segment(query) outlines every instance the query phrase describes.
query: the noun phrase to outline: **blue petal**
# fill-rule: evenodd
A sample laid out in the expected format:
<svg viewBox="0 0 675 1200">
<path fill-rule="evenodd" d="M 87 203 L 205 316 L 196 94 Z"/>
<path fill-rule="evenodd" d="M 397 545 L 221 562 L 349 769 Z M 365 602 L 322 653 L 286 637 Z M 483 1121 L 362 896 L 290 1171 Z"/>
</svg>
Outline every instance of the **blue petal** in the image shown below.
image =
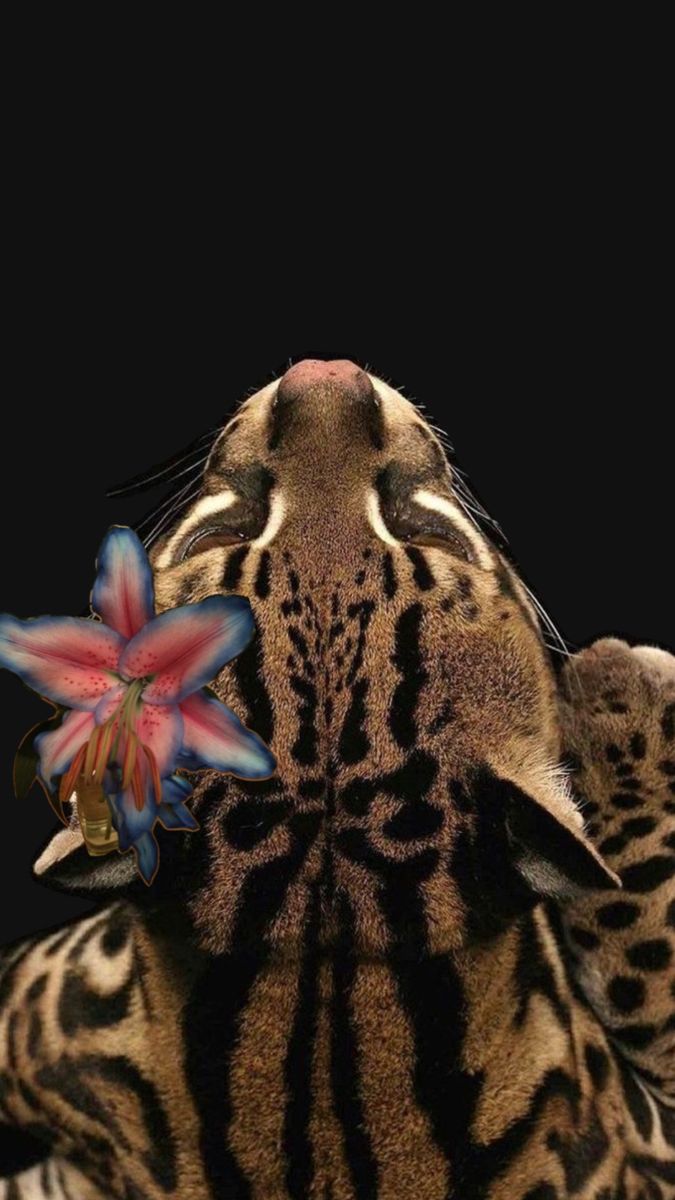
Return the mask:
<svg viewBox="0 0 675 1200">
<path fill-rule="evenodd" d="M 113 822 L 118 833 L 120 850 L 125 851 L 141 836 L 145 833 L 151 831 L 157 818 L 157 806 L 153 795 L 147 794 L 144 806 L 140 811 L 136 809 L 133 793 L 130 788 L 122 792 L 108 797 L 113 813 Z"/>
<path fill-rule="evenodd" d="M 180 800 L 171 804 L 162 803 L 159 807 L 158 820 L 166 830 L 196 830 L 200 828 L 199 824 L 186 806 Z"/>
<path fill-rule="evenodd" d="M 151 884 L 157 872 L 159 861 L 159 849 L 156 841 L 152 833 L 145 833 L 133 843 L 133 847 L 136 857 L 138 870 L 146 884 Z"/>
<path fill-rule="evenodd" d="M 181 803 L 192 793 L 192 786 L 182 777 L 178 775 L 173 775 L 162 781 L 162 803 L 170 805 Z"/>
<path fill-rule="evenodd" d="M 152 572 L 145 549 L 135 532 L 129 528 L 116 526 L 109 531 L 100 548 L 97 560 L 98 573 L 91 594 L 91 606 L 107 625 L 129 640 L 154 617 L 154 592 Z"/>
<path fill-rule="evenodd" d="M 184 737 L 180 752 L 181 761 L 189 760 L 198 762 L 201 766 L 232 773 L 242 778 L 253 779 L 268 778 L 276 769 L 276 761 L 271 751 L 257 734 L 247 728 L 235 714 L 215 697 L 203 690 L 186 698 L 180 706 L 183 717 Z"/>
</svg>

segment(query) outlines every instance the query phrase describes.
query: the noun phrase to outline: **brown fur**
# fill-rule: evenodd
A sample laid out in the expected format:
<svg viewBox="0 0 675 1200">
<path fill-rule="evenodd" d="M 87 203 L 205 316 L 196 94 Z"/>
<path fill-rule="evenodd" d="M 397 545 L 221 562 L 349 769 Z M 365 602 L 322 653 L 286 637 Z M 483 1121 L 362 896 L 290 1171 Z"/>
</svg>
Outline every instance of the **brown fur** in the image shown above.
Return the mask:
<svg viewBox="0 0 675 1200">
<path fill-rule="evenodd" d="M 308 387 L 273 438 L 275 384 L 245 402 L 213 447 L 199 497 L 152 552 L 160 609 L 229 589 L 250 597 L 258 630 L 256 642 L 216 680 L 217 693 L 271 744 L 279 765 L 274 781 L 255 784 L 207 772 L 193 778 L 198 834 L 163 837 L 161 874 L 148 897 L 134 887 L 131 856 L 89 861 L 76 829 L 57 835 L 37 866 L 53 882 L 122 897 L 99 917 L 8 954 L 0 1035 L 8 1045 L 0 1099 L 8 1121 L 59 1130 L 54 1155 L 83 1169 L 104 1196 L 295 1200 L 299 1197 L 396 1200 L 633 1200 L 675 1196 L 672 965 L 632 972 L 649 981 L 640 1019 L 654 1026 L 654 1037 L 633 1054 L 610 1039 L 617 1023 L 603 996 L 633 940 L 674 939 L 665 914 L 675 895 L 672 875 L 641 896 L 641 925 L 630 937 L 598 929 L 593 913 L 621 897 L 618 875 L 647 850 L 673 862 L 669 722 L 675 667 L 667 654 L 657 667 L 619 643 L 603 643 L 569 663 L 560 693 L 533 607 L 513 570 L 480 532 L 469 532 L 441 446 L 412 405 L 378 381 L 379 441 L 346 385 L 325 380 Z M 608 740 L 624 748 L 637 732 L 644 815 L 654 813 L 659 827 L 603 863 L 597 847 L 617 823 Z M 214 518 L 209 547 L 181 559 L 196 505 L 230 486 L 240 498 Z M 574 760 L 580 794 L 597 807 L 588 837 L 559 760 Z M 286 507 L 274 538 L 256 547 L 269 515 L 259 470 Z M 420 488 L 453 506 L 440 515 L 414 498 Z M 601 938 L 582 954 L 573 932 L 582 926 Z M 377 480 L 384 534 L 366 505 Z M 128 1060 L 153 1093 L 133 1084 L 120 1059 Z M 237 522 L 244 532 L 246 553 L 229 536 Z M 86 1085 L 94 1078 L 97 1109 L 87 1103 Z M 73 1021 L 64 1018 L 64 995 L 75 1003 Z M 64 1077 L 85 1089 L 64 1096 Z"/>
</svg>

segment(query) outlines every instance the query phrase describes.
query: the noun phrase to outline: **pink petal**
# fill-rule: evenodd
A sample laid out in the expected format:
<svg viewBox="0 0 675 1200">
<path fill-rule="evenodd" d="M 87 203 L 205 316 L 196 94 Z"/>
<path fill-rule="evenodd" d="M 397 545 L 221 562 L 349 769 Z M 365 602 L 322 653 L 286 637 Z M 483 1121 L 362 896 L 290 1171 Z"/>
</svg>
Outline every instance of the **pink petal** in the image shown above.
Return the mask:
<svg viewBox="0 0 675 1200">
<path fill-rule="evenodd" d="M 202 766 L 229 772 L 241 777 L 255 779 L 269 777 L 276 768 L 276 760 L 263 741 L 243 724 L 236 715 L 218 700 L 200 692 L 186 698 L 180 705 L 184 723 L 183 754 L 195 767 Z"/>
<path fill-rule="evenodd" d="M 183 718 L 177 706 L 165 705 L 157 706 L 144 703 L 140 714 L 136 719 L 134 728 L 142 743 L 150 748 L 156 759 L 160 778 L 172 773 L 183 738 Z"/>
<path fill-rule="evenodd" d="M 223 664 L 241 651 L 251 638 L 255 628 L 249 602 L 242 596 L 220 596 L 214 595 L 201 602 L 170 610 L 157 617 L 140 631 L 125 648 L 120 660 L 120 671 L 127 679 L 153 677 L 143 693 L 144 701 L 155 704 L 175 704 L 213 679 Z"/>
<path fill-rule="evenodd" d="M 43 617 L 23 622 L 5 613 L 0 618 L 0 665 L 13 671 L 34 690 L 69 708 L 94 710 L 99 702 L 118 682 L 116 673 L 124 641 L 120 635 L 103 624 L 94 620 L 68 617 Z"/>
<path fill-rule="evenodd" d="M 89 712 L 75 711 L 67 714 L 58 728 L 53 731 L 40 734 L 35 738 L 35 748 L 40 758 L 40 774 L 49 787 L 53 777 L 63 775 L 71 764 L 77 752 L 88 740 L 95 727 L 94 716 Z"/>
<path fill-rule="evenodd" d="M 92 608 L 99 614 L 104 622 L 126 639 L 130 639 L 154 617 L 154 594 L 152 573 L 146 552 L 139 538 L 130 528 L 116 526 L 109 531 L 101 546 L 97 560 L 98 573 L 91 595 Z"/>
</svg>

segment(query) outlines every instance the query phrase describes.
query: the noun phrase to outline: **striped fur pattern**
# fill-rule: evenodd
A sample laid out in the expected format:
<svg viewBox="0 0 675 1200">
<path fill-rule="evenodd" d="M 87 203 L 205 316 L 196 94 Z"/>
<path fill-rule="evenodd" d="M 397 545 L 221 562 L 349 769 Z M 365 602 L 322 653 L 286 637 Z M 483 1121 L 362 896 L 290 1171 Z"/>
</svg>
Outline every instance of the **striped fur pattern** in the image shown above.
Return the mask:
<svg viewBox="0 0 675 1200">
<path fill-rule="evenodd" d="M 218 678 L 215 690 L 271 745 L 279 765 L 276 777 L 256 783 L 205 773 L 193 779 L 198 834 L 162 838 L 162 871 L 148 893 L 125 856 L 88 859 L 75 824 L 54 836 L 35 866 L 44 880 L 102 898 L 95 916 L 6 951 L 0 983 L 0 1114 L 46 1144 L 47 1161 L 3 1185 L 5 1197 L 112 1200 L 667 1200 L 675 1196 L 675 1110 L 673 1013 L 675 658 L 608 640 L 572 659 L 555 677 L 532 600 L 503 554 L 472 520 L 438 438 L 411 404 L 381 381 L 343 363 L 303 365 L 247 400 L 213 443 L 197 493 L 152 549 L 161 609 L 223 591 L 250 597 L 259 636 Z"/>
</svg>

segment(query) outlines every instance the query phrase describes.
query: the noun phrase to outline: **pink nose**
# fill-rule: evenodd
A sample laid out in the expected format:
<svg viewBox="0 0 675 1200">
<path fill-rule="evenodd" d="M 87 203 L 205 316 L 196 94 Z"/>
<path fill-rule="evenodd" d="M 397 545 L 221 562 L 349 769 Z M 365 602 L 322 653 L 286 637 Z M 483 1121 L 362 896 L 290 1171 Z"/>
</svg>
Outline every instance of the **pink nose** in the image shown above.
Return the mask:
<svg viewBox="0 0 675 1200">
<path fill-rule="evenodd" d="M 280 380 L 278 393 L 279 399 L 282 403 L 296 399 L 313 386 L 331 384 L 337 386 L 357 399 L 368 401 L 374 399 L 373 387 L 368 374 L 349 360 L 338 360 L 326 361 L 307 359 L 291 367 Z"/>
</svg>

